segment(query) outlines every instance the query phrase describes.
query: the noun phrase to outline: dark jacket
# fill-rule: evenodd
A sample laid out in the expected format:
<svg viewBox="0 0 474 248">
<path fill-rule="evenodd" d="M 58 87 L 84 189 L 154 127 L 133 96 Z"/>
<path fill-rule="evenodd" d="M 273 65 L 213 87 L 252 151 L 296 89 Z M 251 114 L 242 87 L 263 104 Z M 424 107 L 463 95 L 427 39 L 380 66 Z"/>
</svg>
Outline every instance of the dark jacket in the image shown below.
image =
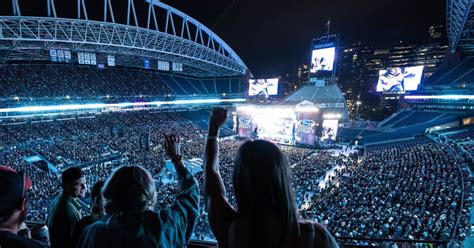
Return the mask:
<svg viewBox="0 0 474 248">
<path fill-rule="evenodd" d="M 186 168 L 184 175 L 177 176 L 181 187 L 175 204 L 169 208 L 161 210 L 157 212 L 149 211 L 131 211 L 106 215 L 102 219 L 87 227 L 83 232 L 77 247 L 80 248 L 91 248 L 95 247 L 106 248 L 120 248 L 130 247 L 134 248 L 151 247 L 185 247 L 190 239 L 196 220 L 199 215 L 199 191 L 197 182 Z"/>
<path fill-rule="evenodd" d="M 80 210 L 80 205 L 74 197 L 64 195 L 65 194 L 61 193 L 52 202 L 47 223 L 49 230 L 50 239 L 52 248 L 66 248 L 75 247 L 72 237 L 73 237 L 74 228 L 76 224 L 82 217 Z"/>
<path fill-rule="evenodd" d="M 44 244 L 37 241 L 25 238 L 6 231 L 0 231 L 0 247 L 3 248 L 47 248 L 48 246 Z"/>
</svg>

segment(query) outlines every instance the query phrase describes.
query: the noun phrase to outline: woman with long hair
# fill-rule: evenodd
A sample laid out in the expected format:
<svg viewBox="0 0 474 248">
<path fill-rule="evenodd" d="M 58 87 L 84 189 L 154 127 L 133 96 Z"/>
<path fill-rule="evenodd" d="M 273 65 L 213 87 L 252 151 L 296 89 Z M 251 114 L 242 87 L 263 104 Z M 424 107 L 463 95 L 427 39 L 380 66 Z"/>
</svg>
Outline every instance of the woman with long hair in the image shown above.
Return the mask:
<svg viewBox="0 0 474 248">
<path fill-rule="evenodd" d="M 227 112 L 224 108 L 215 108 L 210 116 L 209 130 L 205 153 L 205 162 L 204 195 L 211 228 L 219 243 L 219 247 L 339 247 L 330 233 L 322 225 L 310 221 L 298 220 L 294 193 L 291 183 L 291 174 L 286 157 L 277 146 L 270 142 L 262 140 L 253 140 L 245 142 L 240 148 L 236 157 L 233 178 L 234 194 L 237 205 L 235 209 L 227 200 L 224 183 L 219 172 L 219 150 L 218 141 L 219 129 L 226 120 Z"/>
<path fill-rule="evenodd" d="M 196 221 L 199 215 L 199 192 L 197 182 L 189 170 L 185 167 L 180 154 L 180 148 L 179 137 L 172 134 L 164 137 L 165 141 L 164 146 L 166 152 L 171 159 L 175 169 L 180 189 L 174 204 L 168 207 L 155 212 L 154 208 L 157 200 L 157 195 L 155 181 L 149 172 L 141 166 L 121 166 L 114 170 L 102 188 L 102 192 L 104 200 L 104 207 L 106 215 L 86 228 L 79 239 L 78 248 L 92 248 L 99 247 L 104 248 L 111 247 L 116 248 L 185 247 L 189 241 Z"/>
</svg>

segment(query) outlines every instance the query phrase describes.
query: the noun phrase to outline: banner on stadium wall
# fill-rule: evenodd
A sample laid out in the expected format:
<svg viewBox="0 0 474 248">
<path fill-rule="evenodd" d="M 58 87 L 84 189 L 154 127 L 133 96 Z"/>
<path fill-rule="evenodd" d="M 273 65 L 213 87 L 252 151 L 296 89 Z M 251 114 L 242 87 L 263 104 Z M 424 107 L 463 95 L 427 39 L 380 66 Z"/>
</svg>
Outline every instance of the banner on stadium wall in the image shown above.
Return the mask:
<svg viewBox="0 0 474 248">
<path fill-rule="evenodd" d="M 170 69 L 169 62 L 167 61 L 158 61 L 158 70 L 167 71 L 171 70 Z"/>
<path fill-rule="evenodd" d="M 57 56 L 57 50 L 55 49 L 51 49 L 50 52 L 50 58 L 52 62 L 56 62 L 58 61 Z"/>
<path fill-rule="evenodd" d="M 96 65 L 97 63 L 96 58 L 96 54 L 92 53 L 90 55 L 91 65 Z"/>
<path fill-rule="evenodd" d="M 82 52 L 78 52 L 78 63 L 81 64 L 85 64 L 84 55 Z"/>
<path fill-rule="evenodd" d="M 58 63 L 59 62 L 63 62 L 65 61 L 64 52 L 63 50 L 57 50 Z"/>
<path fill-rule="evenodd" d="M 144 59 L 144 68 L 146 69 L 150 69 L 150 60 L 146 59 Z"/>
<path fill-rule="evenodd" d="M 49 53 L 50 54 L 50 58 L 52 62 L 70 62 L 71 60 L 71 53 L 69 50 L 51 49 Z"/>
<path fill-rule="evenodd" d="M 111 67 L 115 66 L 115 57 L 112 55 L 107 55 L 107 65 Z"/>
<path fill-rule="evenodd" d="M 177 63 L 173 62 L 172 65 L 172 70 L 175 71 L 179 71 L 177 72 L 183 71 L 183 67 L 182 63 Z"/>
<path fill-rule="evenodd" d="M 64 57 L 66 62 L 69 63 L 70 63 L 72 59 L 71 54 L 72 53 L 68 50 L 65 50 L 64 53 Z"/>
<path fill-rule="evenodd" d="M 88 53 L 84 53 L 84 61 L 86 65 L 90 65 L 91 63 L 90 58 L 90 54 Z"/>
<path fill-rule="evenodd" d="M 78 63 L 80 64 L 93 65 L 97 65 L 96 54 L 92 53 L 78 52 Z"/>
</svg>

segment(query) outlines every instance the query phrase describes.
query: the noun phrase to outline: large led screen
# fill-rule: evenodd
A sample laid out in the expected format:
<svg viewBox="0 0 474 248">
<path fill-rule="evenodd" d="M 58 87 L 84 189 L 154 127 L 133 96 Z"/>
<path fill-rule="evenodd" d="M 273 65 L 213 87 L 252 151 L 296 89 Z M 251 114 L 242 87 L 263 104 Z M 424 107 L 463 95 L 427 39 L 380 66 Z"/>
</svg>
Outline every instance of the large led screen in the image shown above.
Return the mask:
<svg viewBox="0 0 474 248">
<path fill-rule="evenodd" d="M 319 71 L 332 71 L 333 69 L 335 54 L 335 47 L 327 47 L 329 48 L 317 49 L 312 51 L 310 72 L 315 73 Z"/>
<path fill-rule="evenodd" d="M 322 140 L 336 140 L 336 138 L 338 127 L 338 120 L 324 120 L 322 126 L 323 127 L 322 134 L 321 136 Z"/>
<path fill-rule="evenodd" d="M 279 79 L 278 78 L 275 78 L 271 79 L 250 79 L 249 82 L 249 96 L 268 96 L 277 95 L 278 93 L 278 83 Z"/>
<path fill-rule="evenodd" d="M 416 66 L 412 67 L 399 67 L 389 68 L 385 70 L 379 70 L 379 77 L 376 90 L 379 92 L 399 92 L 412 91 L 417 90 L 418 86 L 420 83 L 423 73 L 423 66 Z"/>
</svg>

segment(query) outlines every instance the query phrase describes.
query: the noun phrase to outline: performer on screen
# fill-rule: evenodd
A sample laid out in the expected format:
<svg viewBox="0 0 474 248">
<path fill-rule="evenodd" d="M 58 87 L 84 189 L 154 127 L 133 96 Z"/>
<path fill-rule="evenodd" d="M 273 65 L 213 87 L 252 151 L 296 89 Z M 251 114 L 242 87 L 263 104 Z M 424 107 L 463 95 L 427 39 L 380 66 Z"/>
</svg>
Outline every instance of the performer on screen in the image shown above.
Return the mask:
<svg viewBox="0 0 474 248">
<path fill-rule="evenodd" d="M 313 60 L 311 67 L 311 72 L 317 72 L 315 71 L 319 70 L 319 58 L 317 57 L 316 56 Z"/>
<path fill-rule="evenodd" d="M 268 98 L 269 93 L 268 92 L 268 88 L 274 85 L 266 80 L 256 80 L 249 86 L 251 87 L 251 91 L 255 93 L 253 94 L 260 97 L 264 96 L 262 97 Z"/>
<path fill-rule="evenodd" d="M 326 59 L 323 57 L 322 56 L 319 62 L 320 66 L 320 70 L 330 70 L 329 67 L 329 63 L 328 65 L 327 59 Z"/>
<path fill-rule="evenodd" d="M 322 57 L 321 58 L 315 57 L 312 63 L 311 67 L 311 71 L 314 72 L 321 70 L 331 70 L 331 68 L 329 66 L 328 60 L 326 58 Z"/>
<path fill-rule="evenodd" d="M 411 78 L 415 76 L 415 74 L 414 73 L 406 72 L 402 72 L 402 68 L 389 68 L 385 73 L 380 76 L 379 80 L 379 88 L 380 88 L 384 91 L 404 91 L 404 87 L 403 83 L 405 78 Z"/>
</svg>

